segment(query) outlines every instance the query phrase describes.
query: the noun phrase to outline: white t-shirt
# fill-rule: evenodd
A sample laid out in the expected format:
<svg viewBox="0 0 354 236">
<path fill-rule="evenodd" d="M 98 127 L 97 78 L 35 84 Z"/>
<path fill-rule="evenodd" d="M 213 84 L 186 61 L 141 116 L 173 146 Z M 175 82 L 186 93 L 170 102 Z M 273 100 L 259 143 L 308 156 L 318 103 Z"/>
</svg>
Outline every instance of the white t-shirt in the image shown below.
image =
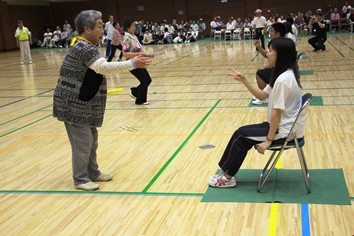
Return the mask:
<svg viewBox="0 0 354 236">
<path fill-rule="evenodd" d="M 290 32 L 286 34 L 285 37 L 285 38 L 289 38 L 290 39 L 294 42 L 296 49 L 297 52 L 298 50 L 298 46 L 297 48 L 298 41 L 296 37 L 291 33 Z"/>
<path fill-rule="evenodd" d="M 252 22 L 252 26 L 256 25 L 255 26 L 255 28 L 263 28 L 267 25 L 266 20 L 267 19 L 263 16 L 259 16 L 261 17 L 254 17 L 253 21 Z"/>
<path fill-rule="evenodd" d="M 269 94 L 268 111 L 267 119 L 270 123 L 273 109 L 281 109 L 281 114 L 280 121 L 278 127 L 278 133 L 283 139 L 287 136 L 294 122 L 301 107 L 302 103 L 302 98 L 301 89 L 298 85 L 296 81 L 295 76 L 292 70 L 288 69 L 278 77 L 272 89 L 268 84 L 264 90 L 265 92 Z M 300 138 L 304 136 L 304 126 L 306 118 L 304 114 L 303 116 L 299 118 L 296 129 L 297 138 Z"/>
<path fill-rule="evenodd" d="M 112 24 L 109 20 L 105 25 L 105 29 L 107 33 L 107 39 L 112 40 L 113 36 L 114 27 L 113 26 L 113 22 Z"/>
<path fill-rule="evenodd" d="M 52 38 L 52 33 L 51 32 L 47 32 L 45 33 L 44 34 L 44 38 L 48 38 L 46 39 L 49 40 Z"/>
</svg>

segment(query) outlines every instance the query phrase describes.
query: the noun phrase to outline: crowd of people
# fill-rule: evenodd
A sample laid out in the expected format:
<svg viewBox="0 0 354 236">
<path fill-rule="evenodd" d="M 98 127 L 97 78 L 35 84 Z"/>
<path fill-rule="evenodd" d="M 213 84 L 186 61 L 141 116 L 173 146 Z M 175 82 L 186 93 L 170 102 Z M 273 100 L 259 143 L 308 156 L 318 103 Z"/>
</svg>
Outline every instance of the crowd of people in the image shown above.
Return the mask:
<svg viewBox="0 0 354 236">
<path fill-rule="evenodd" d="M 134 34 L 138 39 L 140 43 L 144 45 L 157 44 L 184 43 L 182 42 L 195 42 L 196 40 L 205 38 L 205 34 L 206 26 L 202 18 L 197 21 L 193 20 L 187 21 L 181 21 L 179 25 L 174 18 L 170 24 L 165 20 L 159 23 L 155 22 L 146 22 L 142 20 L 136 22 L 136 28 Z M 108 32 L 103 42 L 103 43 L 107 41 L 108 45 L 111 38 Z M 124 29 L 120 27 L 119 31 L 121 35 L 124 35 Z M 113 24 L 113 19 L 112 21 L 110 20 L 106 25 Z M 110 16 L 111 19 L 114 17 Z"/>
<path fill-rule="evenodd" d="M 41 45 L 40 46 L 44 48 L 55 48 L 60 47 L 60 48 L 64 47 L 68 48 L 70 44 L 71 39 L 75 36 L 75 33 L 73 29 L 66 19 L 65 21 L 62 28 L 60 26 L 56 26 L 55 30 L 52 32 L 51 26 L 47 23 L 43 26 L 43 33 L 44 31 L 43 37 L 43 41 Z"/>
<path fill-rule="evenodd" d="M 316 35 L 309 40 L 309 44 L 313 46 L 314 51 L 322 50 L 326 50 L 324 44 L 327 38 L 326 33 L 331 27 L 335 31 L 343 30 L 343 26 L 336 26 L 334 22 L 346 19 L 350 22 L 347 28 L 348 32 L 353 32 L 354 10 L 348 2 L 341 8 L 332 7 L 330 2 L 325 10 L 317 9 L 315 15 L 311 11 L 291 13 L 285 18 L 284 15 L 270 14 L 266 18 L 260 9 L 255 10 L 253 18 L 247 16 L 244 20 L 230 16 L 225 24 L 220 16 L 215 16 L 210 23 L 210 32 L 212 38 L 214 32 L 219 31 L 223 33 L 229 30 L 232 34 L 235 31 L 239 32 L 238 39 L 244 38 L 243 35 L 246 30 L 251 32 L 251 39 L 259 39 L 262 48 L 265 49 L 265 36 L 270 37 L 271 26 L 277 22 L 285 24 L 287 30 L 286 37 L 291 38 L 296 44 L 298 41 L 298 35 Z M 201 17 L 199 20 L 183 20 L 179 23 L 174 19 L 170 22 L 163 20 L 159 23 L 155 22 L 146 22 L 143 20 L 136 20 L 134 34 L 141 45 L 181 43 L 189 43 L 205 38 L 207 26 Z M 43 27 L 43 41 L 38 40 L 40 46 L 44 48 L 67 48 L 73 45 L 77 33 L 66 19 L 62 27 L 56 25 L 55 30 L 46 22 Z M 108 61 L 112 61 L 118 48 L 120 52 L 118 61 L 122 60 L 123 55 L 122 48 L 122 44 L 125 33 L 124 27 L 114 20 L 114 16 L 110 15 L 107 22 L 103 22 L 104 33 L 103 37 L 98 46 L 106 45 L 106 51 L 105 56 Z M 28 62 L 32 64 L 32 58 L 30 58 L 30 51 L 25 48 L 25 41 L 34 41 L 28 30 L 28 37 L 21 30 L 23 25 L 16 30 L 18 48 L 22 44 L 21 57 L 21 64 L 24 64 L 24 57 L 28 54 Z M 342 9 L 340 14 L 338 9 Z M 259 52 L 258 47 L 255 52 Z"/>
</svg>

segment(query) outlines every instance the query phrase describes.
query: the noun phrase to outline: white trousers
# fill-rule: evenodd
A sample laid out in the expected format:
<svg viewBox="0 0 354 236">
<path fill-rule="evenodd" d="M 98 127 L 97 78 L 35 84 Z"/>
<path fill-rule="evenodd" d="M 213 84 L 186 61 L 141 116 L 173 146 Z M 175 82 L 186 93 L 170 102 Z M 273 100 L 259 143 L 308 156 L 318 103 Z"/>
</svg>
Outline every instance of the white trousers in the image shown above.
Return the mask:
<svg viewBox="0 0 354 236">
<path fill-rule="evenodd" d="M 28 61 L 32 61 L 30 49 L 30 46 L 29 41 L 21 41 L 19 42 L 20 46 L 21 58 L 21 62 L 24 62 L 25 60 L 25 56 L 27 56 Z"/>
</svg>

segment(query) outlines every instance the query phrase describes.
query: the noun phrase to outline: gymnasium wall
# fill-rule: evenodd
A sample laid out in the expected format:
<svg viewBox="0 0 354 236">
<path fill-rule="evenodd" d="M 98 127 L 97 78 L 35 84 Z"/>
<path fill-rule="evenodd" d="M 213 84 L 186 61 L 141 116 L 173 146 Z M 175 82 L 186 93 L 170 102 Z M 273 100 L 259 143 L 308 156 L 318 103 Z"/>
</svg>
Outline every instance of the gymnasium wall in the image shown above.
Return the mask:
<svg viewBox="0 0 354 236">
<path fill-rule="evenodd" d="M 42 28 L 46 20 L 54 29 L 58 24 L 61 28 L 66 18 L 74 28 L 74 18 L 81 10 L 94 9 L 101 11 L 103 14 L 103 20 L 107 21 L 110 14 L 114 15 L 115 19 L 121 22 L 127 16 L 134 16 L 137 20 L 154 21 L 160 22 L 165 19 L 170 23 L 175 18 L 178 23 L 182 20 L 203 18 L 207 26 L 207 35 L 210 31 L 209 27 L 211 19 L 215 16 L 221 16 L 222 20 L 226 23 L 229 16 L 239 17 L 243 20 L 246 16 L 253 17 L 253 13 L 255 9 L 259 8 L 264 11 L 268 9 L 279 14 L 287 15 L 292 12 L 311 10 L 313 13 L 317 8 L 325 9 L 328 2 L 324 0 L 309 1 L 305 0 L 288 1 L 282 0 L 234 0 L 228 3 L 217 3 L 213 0 L 152 0 L 148 1 L 144 0 L 91 0 L 87 1 L 62 3 L 51 3 L 44 5 L 11 5 L 4 1 L 0 1 L 0 50 L 10 50 L 16 48 L 16 42 L 14 36 L 15 29 L 17 28 L 17 19 L 23 20 L 25 26 L 29 28 L 35 38 L 42 40 L 43 36 Z M 341 9 L 345 1 L 338 1 L 332 1 L 332 6 Z M 21 1 L 16 2 L 26 2 L 26 0 Z M 264 15 L 268 15 L 265 11 Z"/>
</svg>

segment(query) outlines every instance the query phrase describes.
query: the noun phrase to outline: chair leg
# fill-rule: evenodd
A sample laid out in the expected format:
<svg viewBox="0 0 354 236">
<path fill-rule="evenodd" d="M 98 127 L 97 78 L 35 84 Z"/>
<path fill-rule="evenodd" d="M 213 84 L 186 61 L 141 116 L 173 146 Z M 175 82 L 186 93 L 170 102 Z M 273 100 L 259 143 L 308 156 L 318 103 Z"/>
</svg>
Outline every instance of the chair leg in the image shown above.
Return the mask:
<svg viewBox="0 0 354 236">
<path fill-rule="evenodd" d="M 265 166 L 261 173 L 259 178 L 257 191 L 260 192 L 260 191 L 270 175 L 278 161 L 283 151 L 283 149 L 279 151 L 273 151 L 272 155 L 271 156 Z M 273 159 L 276 153 L 278 153 L 276 157 L 272 163 L 269 169 L 268 168 L 269 165 Z"/>
<path fill-rule="evenodd" d="M 310 175 L 308 169 L 304 154 L 303 149 L 297 145 L 299 144 L 295 138 L 296 147 L 300 163 L 304 179 L 308 193 L 312 192 L 311 191 Z"/>
</svg>

